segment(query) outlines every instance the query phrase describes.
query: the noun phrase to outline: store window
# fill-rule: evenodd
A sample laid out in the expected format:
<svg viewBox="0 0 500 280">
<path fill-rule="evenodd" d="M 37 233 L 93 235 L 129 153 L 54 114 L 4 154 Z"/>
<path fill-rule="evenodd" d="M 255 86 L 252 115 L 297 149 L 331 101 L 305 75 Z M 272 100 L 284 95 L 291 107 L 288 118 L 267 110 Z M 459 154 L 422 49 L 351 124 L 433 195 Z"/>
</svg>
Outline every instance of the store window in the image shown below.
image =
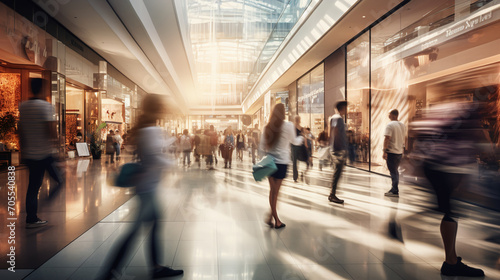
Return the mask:
<svg viewBox="0 0 500 280">
<path fill-rule="evenodd" d="M 371 128 L 371 170 L 388 174 L 382 154 L 384 128 L 389 121 L 388 110 L 395 108 L 400 111 L 399 120 L 406 125 L 419 116 L 423 109 L 452 100 L 476 103 L 484 102 L 483 127 L 487 129 L 492 144 L 499 144 L 499 118 L 498 113 L 499 103 L 498 90 L 500 67 L 500 57 L 498 57 L 498 45 L 500 25 L 500 5 L 497 1 L 482 0 L 478 1 L 468 1 L 455 5 L 457 1 L 445 1 L 437 5 L 422 6 L 416 1 L 412 1 L 371 29 L 371 87 Z M 414 140 L 406 134 L 405 149 L 411 152 Z M 477 159 L 482 163 L 477 168 L 490 169 L 487 162 Z M 405 175 L 414 175 L 408 167 L 402 166 Z"/>
<path fill-rule="evenodd" d="M 84 99 L 85 93 L 84 89 L 74 86 L 68 83 L 66 87 L 66 145 L 69 150 L 76 150 L 76 143 L 85 140 L 85 105 Z"/>
<path fill-rule="evenodd" d="M 310 128 L 313 135 L 316 136 L 323 131 L 324 125 L 324 64 L 322 63 L 297 81 L 297 87 L 298 114 L 301 118 L 301 124 L 303 127 Z"/>
<path fill-rule="evenodd" d="M 15 132 L 17 122 L 19 118 L 19 113 L 18 106 L 21 100 L 21 73 L 0 73 L 0 94 L 2 98 L 0 105 L 0 152 L 10 151 L 19 149 L 19 140 L 17 135 Z"/>
<path fill-rule="evenodd" d="M 347 93 L 346 95 L 348 104 L 347 115 L 347 133 L 349 144 L 349 159 L 348 163 L 367 170 L 369 169 L 370 115 L 370 70 L 370 63 L 369 32 L 366 32 L 359 37 L 347 46 Z"/>
<path fill-rule="evenodd" d="M 56 72 L 52 72 L 51 77 L 51 102 L 55 109 L 55 117 L 57 124 L 57 130 L 59 137 L 58 149 L 61 156 L 65 158 L 66 150 L 66 87 L 66 80 L 65 76 L 61 74 Z"/>
</svg>

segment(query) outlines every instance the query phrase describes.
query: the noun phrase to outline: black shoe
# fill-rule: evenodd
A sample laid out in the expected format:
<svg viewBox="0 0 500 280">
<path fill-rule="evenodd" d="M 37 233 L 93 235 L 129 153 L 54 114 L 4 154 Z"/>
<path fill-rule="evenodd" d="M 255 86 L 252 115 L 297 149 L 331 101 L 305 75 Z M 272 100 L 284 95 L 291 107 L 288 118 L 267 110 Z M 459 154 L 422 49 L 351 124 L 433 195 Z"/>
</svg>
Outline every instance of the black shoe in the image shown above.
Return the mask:
<svg viewBox="0 0 500 280">
<path fill-rule="evenodd" d="M 275 225 L 275 229 L 280 229 L 285 227 L 287 225 L 283 223 L 280 224 L 282 225 L 276 226 Z"/>
<path fill-rule="evenodd" d="M 334 203 L 343 204 L 344 202 L 344 200 L 340 199 L 334 195 L 332 197 L 332 195 L 328 197 L 328 199 L 329 201 Z"/>
<path fill-rule="evenodd" d="M 458 262 L 454 265 L 449 264 L 445 262 L 444 261 L 441 270 L 441 274 L 447 276 L 457 276 L 476 277 L 480 277 L 484 276 L 484 274 L 483 270 L 475 268 L 470 267 L 462 263 L 462 258 L 458 256 Z"/>
<path fill-rule="evenodd" d="M 384 195 L 388 197 L 399 197 L 399 193 L 397 192 L 395 192 L 391 190 L 386 193 Z"/>
<path fill-rule="evenodd" d="M 163 267 L 159 269 L 155 269 L 153 272 L 153 278 L 160 278 L 177 276 L 183 274 L 183 270 L 175 270 L 167 267 Z"/>
</svg>

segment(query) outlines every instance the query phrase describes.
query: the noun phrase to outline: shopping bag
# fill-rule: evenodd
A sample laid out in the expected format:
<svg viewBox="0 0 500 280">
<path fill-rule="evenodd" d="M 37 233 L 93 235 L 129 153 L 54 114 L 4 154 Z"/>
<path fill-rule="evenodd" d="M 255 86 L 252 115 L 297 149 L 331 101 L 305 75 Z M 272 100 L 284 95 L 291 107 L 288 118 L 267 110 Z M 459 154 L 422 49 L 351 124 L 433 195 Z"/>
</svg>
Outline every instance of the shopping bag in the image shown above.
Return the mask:
<svg viewBox="0 0 500 280">
<path fill-rule="evenodd" d="M 321 160 L 328 160 L 330 156 L 330 148 L 328 147 L 321 147 L 318 151 L 318 159 Z"/>
<path fill-rule="evenodd" d="M 302 146 L 298 146 L 298 158 L 297 158 L 299 161 L 308 162 L 309 158 L 309 154 L 305 145 L 300 145 Z"/>
<path fill-rule="evenodd" d="M 131 163 L 127 163 L 123 164 L 115 180 L 115 181 L 114 185 L 120 187 L 134 187 L 136 184 L 138 180 L 139 176 L 142 172 L 142 166 L 140 163 L 136 162 L 129 162 Z"/>
<path fill-rule="evenodd" d="M 258 162 L 254 165 L 253 166 L 253 176 L 256 181 L 260 181 L 266 177 L 275 173 L 278 169 L 276 165 L 273 157 L 269 155 L 266 155 Z"/>
</svg>

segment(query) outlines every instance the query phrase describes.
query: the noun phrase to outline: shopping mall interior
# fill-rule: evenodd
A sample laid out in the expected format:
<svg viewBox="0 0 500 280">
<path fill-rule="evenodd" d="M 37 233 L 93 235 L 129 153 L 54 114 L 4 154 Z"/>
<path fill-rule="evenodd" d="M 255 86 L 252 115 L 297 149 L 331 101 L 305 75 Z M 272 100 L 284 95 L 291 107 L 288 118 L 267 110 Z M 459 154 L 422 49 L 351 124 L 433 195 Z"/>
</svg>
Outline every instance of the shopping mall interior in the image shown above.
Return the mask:
<svg viewBox="0 0 500 280">
<path fill-rule="evenodd" d="M 456 251 L 466 265 L 484 270 L 483 279 L 500 279 L 500 0 L 48 0 L 0 0 L 0 221 L 0 279 L 161 279 L 158 265 L 184 273 L 168 279 L 475 279 L 445 275 L 443 262 L 462 262 L 446 244 L 443 223 L 457 220 Z M 293 146 L 279 191 L 276 205 L 283 227 L 269 226 L 275 176 L 256 182 L 254 168 L 269 150 L 263 135 L 276 107 L 285 107 L 285 121 L 294 122 L 308 157 L 295 165 Z M 127 163 L 145 163 L 139 133 L 151 111 L 144 101 L 154 95 L 165 106 L 149 125 L 161 131 L 163 147 L 157 155 L 167 161 L 168 168 L 147 170 L 140 181 L 158 180 L 154 194 L 155 222 L 143 217 L 146 203 L 138 185 L 119 187 L 116 179 Z M 28 190 L 32 188 L 34 163 L 26 137 L 31 123 L 22 122 L 26 115 L 21 106 L 40 99 L 50 107 L 48 130 L 56 136 L 43 150 L 52 160 L 36 194 L 39 225 L 28 221 Z M 387 155 L 388 113 L 395 108 L 399 111 L 398 121 L 405 127 L 401 142 L 403 149 L 399 168 L 392 172 Z M 345 126 L 345 156 L 340 164 L 333 137 L 321 141 L 321 134 L 332 135 L 331 120 L 340 101 L 347 101 L 346 112 L 341 117 Z M 431 165 L 449 175 L 436 186 L 429 176 L 428 161 L 438 156 L 447 144 L 447 164 Z M 452 184 L 451 203 L 454 217 L 443 209 L 439 188 L 460 175 Z M 116 251 L 124 256 L 111 278 L 105 276 Z M 343 203 L 329 201 L 336 171 L 342 170 L 336 193 Z M 396 173 L 399 177 L 399 195 L 387 196 Z M 117 250 L 130 232 L 136 233 L 124 252 Z M 446 119 L 455 121 L 444 129 L 431 126 Z M 34 95 L 33 80 L 41 80 L 40 95 Z M 142 218 L 150 222 L 132 230 Z M 468 164 L 457 167 L 465 156 Z"/>
</svg>

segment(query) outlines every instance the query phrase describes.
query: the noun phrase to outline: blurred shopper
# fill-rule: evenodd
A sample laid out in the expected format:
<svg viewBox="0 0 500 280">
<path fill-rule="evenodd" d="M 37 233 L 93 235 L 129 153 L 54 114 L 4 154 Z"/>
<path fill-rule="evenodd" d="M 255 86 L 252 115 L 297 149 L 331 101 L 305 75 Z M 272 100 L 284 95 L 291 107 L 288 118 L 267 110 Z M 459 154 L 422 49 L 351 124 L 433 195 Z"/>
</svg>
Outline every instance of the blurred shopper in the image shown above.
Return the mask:
<svg viewBox="0 0 500 280">
<path fill-rule="evenodd" d="M 175 138 L 165 138 L 162 129 L 156 126 L 156 120 L 163 117 L 166 112 L 166 104 L 163 98 L 158 95 L 150 94 L 145 97 L 142 103 L 143 113 L 140 117 L 134 132 L 139 156 L 142 169 L 136 188 L 136 192 L 139 199 L 138 215 L 130 230 L 117 245 L 114 251 L 110 252 L 109 264 L 104 267 L 103 279 L 120 279 L 123 262 L 126 258 L 131 248 L 132 241 L 139 232 L 142 225 L 149 225 L 153 228 L 147 233 L 146 241 L 150 252 L 146 254 L 153 265 L 153 278 L 169 277 L 183 274 L 183 270 L 174 270 L 159 264 L 160 254 L 163 250 L 160 246 L 158 238 L 159 230 L 158 226 L 159 214 L 157 199 L 157 188 L 162 176 L 162 172 L 168 167 L 173 165 L 173 161 L 169 160 L 164 156 L 163 152 L 171 143 L 175 141 Z"/>
<path fill-rule="evenodd" d="M 286 176 L 288 164 L 290 164 L 290 144 L 294 144 L 297 145 L 300 140 L 296 135 L 296 132 L 294 126 L 291 122 L 285 122 L 285 105 L 281 103 L 274 106 L 268 123 L 264 129 L 260 144 L 260 149 L 273 157 L 278 168 L 276 172 L 268 177 L 270 186 L 269 201 L 271 209 L 271 212 L 266 222 L 269 226 L 278 229 L 287 226 L 279 219 L 277 211 L 277 201 L 281 185 L 283 180 Z"/>
<path fill-rule="evenodd" d="M 422 162 L 425 175 L 436 192 L 439 209 L 444 214 L 440 226 L 440 230 L 445 252 L 445 259 L 441 268 L 441 274 L 448 276 L 462 276 L 477 277 L 484 276 L 484 272 L 480 269 L 469 267 L 462 262 L 462 258 L 457 256 L 456 249 L 456 238 L 458 225 L 457 216 L 452 205 L 451 197 L 456 189 L 464 182 L 468 173 L 477 169 L 476 156 L 479 152 L 479 143 L 486 143 L 484 131 L 481 130 L 479 112 L 481 108 L 472 102 L 468 103 L 453 103 L 438 105 L 427 111 L 424 118 L 411 124 L 411 134 L 417 138 L 412 155 L 413 162 Z M 491 145 L 486 145 L 491 150 Z"/>
<path fill-rule="evenodd" d="M 296 145 L 292 144 L 291 147 L 292 169 L 293 167 L 293 178 L 294 182 L 298 182 L 298 162 L 302 147 L 304 144 L 302 141 L 301 143 L 297 143 Z M 294 126 L 296 133 L 296 137 L 302 135 L 302 126 L 300 125 L 301 121 L 301 117 L 297 114 L 294 119 Z"/>
<path fill-rule="evenodd" d="M 400 165 L 404 150 L 404 142 L 406 133 L 406 129 L 404 124 L 398 120 L 399 113 L 397 109 L 394 109 L 389 112 L 389 117 L 390 121 L 385 130 L 384 135 L 383 159 L 387 161 L 387 166 L 391 175 L 392 187 L 384 196 L 399 197 L 399 190 L 398 186 L 399 182 L 399 165 Z"/>
<path fill-rule="evenodd" d="M 33 98 L 20 104 L 19 109 L 20 117 L 18 125 L 22 155 L 22 159 L 26 162 L 29 172 L 29 180 L 26 198 L 26 228 L 34 228 L 46 225 L 48 221 L 40 219 L 37 215 L 38 201 L 38 194 L 43 181 L 45 171 L 46 169 L 58 185 L 52 189 L 49 198 L 54 197 L 64 186 L 64 178 L 61 172 L 57 166 L 52 152 L 57 148 L 57 140 L 58 138 L 56 126 L 55 113 L 53 106 L 48 102 L 44 100 L 42 90 L 44 82 L 41 78 L 32 78 L 30 81 L 31 90 L 33 94 Z"/>
<path fill-rule="evenodd" d="M 243 157 L 245 148 L 246 141 L 244 133 L 243 134 L 242 130 L 239 130 L 239 131 L 236 138 L 237 146 L 237 155 L 239 160 L 243 161 Z"/>
<path fill-rule="evenodd" d="M 355 136 L 353 130 L 349 130 L 347 131 L 348 145 L 348 155 L 350 164 L 354 164 L 356 160 L 356 145 Z"/>
<path fill-rule="evenodd" d="M 312 133 L 310 128 L 308 127 L 307 127 L 305 132 L 306 134 L 307 144 L 308 156 L 308 168 L 311 167 L 313 167 L 313 160 L 312 156 L 314 149 L 314 145 L 315 137 Z"/>
<path fill-rule="evenodd" d="M 194 150 L 194 154 L 195 162 L 197 162 L 199 167 L 201 167 L 201 156 L 199 153 L 199 148 L 201 141 L 201 130 L 196 130 L 195 133 L 193 143 Z"/>
<path fill-rule="evenodd" d="M 211 131 L 209 130 L 204 130 L 204 132 L 200 137 L 200 143 L 198 151 L 200 155 L 204 157 L 205 159 L 207 169 L 212 170 L 214 169 L 213 164 L 213 157 L 211 145 Z"/>
<path fill-rule="evenodd" d="M 215 164 L 218 164 L 217 153 L 219 140 L 218 142 L 218 135 L 213 125 L 210 125 L 210 141 L 212 157 L 215 162 Z M 212 166 L 213 168 L 213 165 Z"/>
<path fill-rule="evenodd" d="M 317 140 L 320 147 L 318 150 L 319 170 L 321 171 L 323 167 L 324 166 L 328 163 L 329 163 L 331 158 L 329 145 L 328 130 L 328 126 L 326 122 L 324 125 L 324 129 L 318 136 Z"/>
<path fill-rule="evenodd" d="M 123 142 L 123 140 L 121 136 L 120 135 L 120 131 L 117 129 L 116 128 L 114 137 L 115 143 L 116 157 L 116 161 L 118 161 L 120 160 L 121 146 Z"/>
<path fill-rule="evenodd" d="M 109 160 L 106 161 L 106 163 L 111 162 L 109 163 L 114 163 L 114 159 L 116 150 L 116 146 L 115 145 L 116 141 L 114 137 L 114 131 L 112 130 L 110 130 L 106 138 L 106 146 L 105 146 L 107 157 L 108 155 Z"/>
<path fill-rule="evenodd" d="M 223 150 L 224 164 L 225 162 L 224 168 L 231 168 L 232 158 L 232 154 L 234 149 L 235 141 L 233 133 L 231 127 L 228 127 L 225 132 L 224 143 Z"/>
<path fill-rule="evenodd" d="M 189 135 L 189 133 L 187 129 L 183 129 L 183 134 L 180 138 L 180 148 L 182 149 L 183 157 L 183 166 L 186 166 L 186 160 L 187 162 L 187 167 L 190 167 L 191 163 L 191 161 L 190 157 L 192 149 L 193 141 Z"/>
<path fill-rule="evenodd" d="M 333 158 L 335 171 L 334 171 L 331 192 L 328 199 L 331 202 L 342 204 L 345 200 L 340 199 L 336 196 L 336 192 L 339 180 L 341 176 L 346 160 L 348 147 L 346 131 L 345 124 L 344 120 L 346 115 L 347 109 L 347 101 L 341 101 L 336 103 L 336 107 L 337 113 L 333 115 L 330 121 L 330 133 L 329 137 L 330 141 L 331 153 Z"/>
<path fill-rule="evenodd" d="M 258 146 L 260 142 L 260 132 L 258 128 L 258 124 L 255 124 L 254 127 L 251 132 L 251 143 L 252 163 L 255 164 L 256 162 L 256 158 L 259 156 L 255 154 L 258 153 Z"/>
</svg>

